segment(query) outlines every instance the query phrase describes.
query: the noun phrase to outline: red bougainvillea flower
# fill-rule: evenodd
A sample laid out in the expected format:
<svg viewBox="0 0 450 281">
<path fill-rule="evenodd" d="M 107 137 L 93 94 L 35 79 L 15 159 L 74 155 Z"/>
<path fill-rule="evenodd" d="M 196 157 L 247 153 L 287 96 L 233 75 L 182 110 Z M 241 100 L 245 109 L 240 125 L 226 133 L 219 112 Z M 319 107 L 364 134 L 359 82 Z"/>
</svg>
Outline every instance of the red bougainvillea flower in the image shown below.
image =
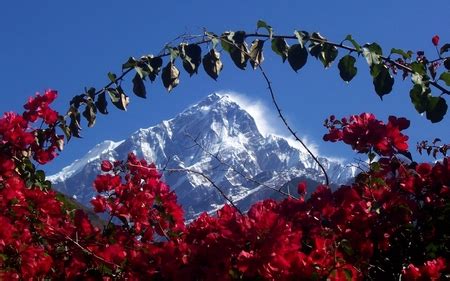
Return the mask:
<svg viewBox="0 0 450 281">
<path fill-rule="evenodd" d="M 104 172 L 110 172 L 108 171 L 112 170 L 113 166 L 111 162 L 107 160 L 103 160 L 101 163 L 101 170 Z"/>
<path fill-rule="evenodd" d="M 432 42 L 434 46 L 437 46 L 439 43 L 440 37 L 437 35 L 436 35 L 432 37 Z"/>
</svg>

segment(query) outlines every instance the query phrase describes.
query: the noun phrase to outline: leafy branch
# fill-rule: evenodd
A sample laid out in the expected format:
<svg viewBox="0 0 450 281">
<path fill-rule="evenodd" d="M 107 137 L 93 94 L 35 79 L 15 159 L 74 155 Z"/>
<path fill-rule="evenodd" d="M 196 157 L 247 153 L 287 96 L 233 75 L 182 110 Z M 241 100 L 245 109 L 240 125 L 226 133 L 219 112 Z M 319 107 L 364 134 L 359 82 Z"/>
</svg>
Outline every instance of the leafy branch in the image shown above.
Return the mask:
<svg viewBox="0 0 450 281">
<path fill-rule="evenodd" d="M 450 57 L 446 56 L 450 48 L 449 42 L 438 48 L 438 58 L 429 61 L 423 52 L 417 52 L 414 59 L 412 51 L 392 48 L 387 56 L 383 54 L 382 48 L 376 43 L 359 44 L 349 34 L 339 43 L 332 42 L 317 32 L 295 31 L 293 35 L 275 35 L 272 27 L 262 21 L 258 21 L 256 32 L 232 31 L 225 32 L 220 35 L 205 31 L 203 35 L 193 36 L 182 36 L 177 39 L 181 41 L 178 45 L 174 44 L 176 40 L 165 46 L 160 55 L 145 55 L 138 59 L 131 57 L 123 64 L 121 74 L 108 73 L 109 82 L 100 89 L 90 88 L 80 95 L 75 96 L 71 101 L 67 115 L 59 120 L 59 125 L 69 140 L 72 136 L 80 138 L 81 122 L 81 114 L 87 120 L 89 128 L 94 126 L 97 113 L 108 114 L 107 95 L 112 104 L 122 110 L 126 110 L 130 98 L 121 87 L 125 77 L 134 70 L 133 85 L 133 94 L 144 99 L 147 93 L 145 81 L 149 80 L 153 83 L 159 75 L 165 88 L 170 92 L 180 83 L 180 70 L 176 67 L 177 60 L 181 62 L 184 69 L 190 76 L 197 74 L 201 64 L 210 77 L 217 80 L 223 67 L 221 53 L 229 53 L 231 59 L 237 67 L 244 70 L 249 62 L 254 69 L 259 68 L 264 60 L 263 52 L 264 44 L 269 41 L 273 52 L 282 57 L 283 63 L 287 60 L 292 69 L 297 72 L 306 64 L 309 56 L 313 56 L 322 63 L 325 68 L 329 68 L 338 57 L 340 50 L 349 52 L 340 58 L 338 64 L 339 74 L 343 81 L 350 82 L 357 74 L 356 59 L 363 56 L 368 64 L 376 94 L 381 98 L 391 92 L 394 84 L 394 76 L 400 69 L 403 79 L 410 77 L 413 83 L 410 93 L 411 101 L 419 114 L 425 113 L 426 118 L 434 123 L 443 120 L 448 108 L 445 96 L 450 95 Z M 432 88 L 441 92 L 437 97 L 430 93 Z M 246 39 L 255 38 L 249 49 Z M 287 41 L 295 41 L 290 47 Z M 432 40 L 437 49 L 438 42 Z M 164 67 L 164 58 L 168 58 Z M 267 31 L 261 34 L 259 30 Z"/>
</svg>

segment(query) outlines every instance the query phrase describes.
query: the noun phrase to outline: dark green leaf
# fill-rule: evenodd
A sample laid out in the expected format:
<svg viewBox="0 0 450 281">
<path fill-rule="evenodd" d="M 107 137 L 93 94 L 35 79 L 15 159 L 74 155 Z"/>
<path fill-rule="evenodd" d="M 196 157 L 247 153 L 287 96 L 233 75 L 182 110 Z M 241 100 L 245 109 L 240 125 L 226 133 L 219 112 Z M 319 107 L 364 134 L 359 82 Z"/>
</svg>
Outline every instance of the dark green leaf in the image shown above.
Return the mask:
<svg viewBox="0 0 450 281">
<path fill-rule="evenodd" d="M 133 83 L 133 91 L 137 97 L 146 98 L 146 90 L 143 79 L 142 79 L 138 73 L 136 73 L 132 81 Z"/>
<path fill-rule="evenodd" d="M 283 38 L 273 38 L 271 42 L 271 47 L 274 52 L 282 57 L 283 63 L 287 59 L 289 47 L 286 42 Z"/>
<path fill-rule="evenodd" d="M 450 58 L 446 58 L 444 61 L 444 67 L 448 70 L 450 70 Z"/>
<path fill-rule="evenodd" d="M 233 36 L 232 39 L 233 39 L 232 42 L 239 46 L 240 45 L 244 44 L 245 40 L 245 35 L 246 35 L 245 31 L 236 31 Z"/>
<path fill-rule="evenodd" d="M 83 110 L 83 115 L 88 122 L 88 127 L 93 127 L 95 123 L 96 118 L 96 114 L 97 110 L 94 104 L 94 103 L 91 102 L 87 104 L 84 111 Z"/>
<path fill-rule="evenodd" d="M 313 32 L 310 38 L 311 38 L 312 41 L 317 44 L 324 44 L 322 43 L 326 42 L 326 38 L 321 35 L 321 34 L 317 32 Z"/>
<path fill-rule="evenodd" d="M 344 40 L 345 41 L 349 41 L 354 47 L 357 52 L 360 52 L 361 46 L 354 40 L 350 34 L 349 35 L 348 34 Z"/>
<path fill-rule="evenodd" d="M 410 96 L 411 100 L 414 105 L 416 110 L 420 114 L 426 111 L 427 106 L 428 102 L 428 93 L 424 92 L 423 89 L 422 85 L 416 84 L 415 84 L 411 90 L 410 92 Z"/>
<path fill-rule="evenodd" d="M 201 49 L 198 45 L 194 44 L 181 44 L 180 47 L 180 54 L 183 61 L 183 68 L 192 76 L 193 74 L 198 72 L 198 68 L 201 63 Z"/>
<path fill-rule="evenodd" d="M 116 74 L 109 72 L 108 73 L 108 77 L 112 83 L 116 83 L 116 78 L 117 78 Z"/>
<path fill-rule="evenodd" d="M 107 105 L 106 97 L 105 96 L 105 92 L 101 92 L 97 97 L 97 102 L 96 100 L 95 104 L 99 112 L 103 114 L 108 114 Z"/>
<path fill-rule="evenodd" d="M 153 57 L 149 60 L 150 70 L 151 70 L 148 76 L 152 82 L 155 81 L 155 80 L 161 69 L 163 61 L 161 57 Z"/>
<path fill-rule="evenodd" d="M 417 62 L 412 62 L 410 66 L 413 72 L 419 74 L 419 75 L 423 75 L 426 74 L 426 68 L 425 64 Z"/>
<path fill-rule="evenodd" d="M 216 49 L 211 49 L 203 58 L 203 66 L 205 70 L 205 71 L 209 76 L 215 80 L 217 79 L 223 67 L 223 65 L 221 61 L 220 60 L 220 53 L 215 50 Z"/>
<path fill-rule="evenodd" d="M 245 42 L 242 44 L 238 46 L 240 47 L 236 47 L 234 45 L 231 51 L 230 54 L 232 60 L 239 69 L 245 70 L 246 65 L 249 58 L 248 54 L 249 52 L 246 44 Z"/>
<path fill-rule="evenodd" d="M 325 43 L 322 48 L 321 54 L 319 58 L 325 68 L 328 68 L 336 58 L 338 55 L 338 49 L 334 46 L 330 44 Z"/>
<path fill-rule="evenodd" d="M 382 51 L 381 47 L 376 43 L 373 43 L 369 44 L 365 44 L 362 49 L 363 50 L 363 54 L 366 59 L 369 66 L 372 66 L 374 64 L 380 64 L 381 61 Z"/>
<path fill-rule="evenodd" d="M 234 40 L 233 42 L 233 40 L 234 32 L 224 32 L 221 36 L 221 44 L 222 48 L 227 52 L 230 53 L 233 47 Z"/>
<path fill-rule="evenodd" d="M 387 67 L 383 65 L 381 65 L 380 70 L 377 76 L 373 78 L 373 83 L 375 87 L 375 90 L 378 96 L 382 99 L 384 95 L 389 94 L 392 90 L 393 85 L 394 83 L 394 79 L 391 75 Z"/>
<path fill-rule="evenodd" d="M 263 52 L 263 46 L 265 41 L 257 39 L 255 39 L 252 44 L 249 52 L 250 58 L 250 62 L 253 68 L 255 69 L 262 63 L 264 59 Z"/>
<path fill-rule="evenodd" d="M 392 47 L 390 54 L 397 54 L 402 56 L 404 60 L 409 59 L 411 58 L 412 52 L 413 51 L 410 51 L 406 52 L 401 49 L 393 48 Z"/>
<path fill-rule="evenodd" d="M 66 125 L 65 120 L 62 124 L 61 122 L 59 126 L 60 127 L 64 134 L 68 142 L 69 140 L 70 142 L 71 136 L 71 132 L 69 126 Z"/>
<path fill-rule="evenodd" d="M 110 97 L 111 101 L 118 109 L 126 111 L 129 100 L 128 96 L 125 94 L 120 86 L 116 87 L 118 88 L 108 88 L 107 91 Z"/>
<path fill-rule="evenodd" d="M 77 138 L 81 138 L 80 131 L 81 131 L 80 120 L 80 115 L 77 109 L 76 109 L 72 107 L 69 112 L 69 114 L 70 120 L 71 120 L 69 125 L 70 135 Z"/>
<path fill-rule="evenodd" d="M 271 39 L 273 34 L 273 28 L 264 21 L 260 20 L 258 20 L 257 25 L 257 29 L 262 28 L 266 29 L 269 34 L 269 39 Z"/>
<path fill-rule="evenodd" d="M 289 48 L 288 55 L 288 61 L 293 70 L 297 72 L 300 69 L 306 64 L 308 56 L 308 52 L 306 48 L 303 46 L 299 44 L 294 44 Z"/>
<path fill-rule="evenodd" d="M 440 80 L 444 81 L 447 86 L 450 86 L 450 72 L 444 72 L 440 75 L 439 80 Z"/>
<path fill-rule="evenodd" d="M 122 65 L 122 70 L 130 68 L 135 67 L 137 62 L 135 58 L 134 57 L 130 57 L 127 62 Z"/>
<path fill-rule="evenodd" d="M 448 43 L 444 44 L 440 49 L 440 55 L 441 55 L 446 52 L 450 50 L 450 44 Z"/>
<path fill-rule="evenodd" d="M 432 122 L 432 123 L 436 123 L 441 121 L 445 115 L 447 111 L 448 107 L 444 98 L 440 97 L 436 97 L 430 96 L 428 98 L 428 102 L 426 112 L 426 118 Z"/>
<path fill-rule="evenodd" d="M 354 77 L 357 73 L 357 69 L 355 66 L 356 60 L 353 56 L 349 55 L 346 55 L 340 59 L 338 66 L 338 68 L 340 72 L 340 77 L 346 82 L 350 82 Z"/>
<path fill-rule="evenodd" d="M 169 92 L 179 84 L 179 76 L 180 72 L 179 71 L 172 62 L 169 62 L 162 70 L 162 74 L 161 76 L 163 83 L 164 86 Z"/>
</svg>

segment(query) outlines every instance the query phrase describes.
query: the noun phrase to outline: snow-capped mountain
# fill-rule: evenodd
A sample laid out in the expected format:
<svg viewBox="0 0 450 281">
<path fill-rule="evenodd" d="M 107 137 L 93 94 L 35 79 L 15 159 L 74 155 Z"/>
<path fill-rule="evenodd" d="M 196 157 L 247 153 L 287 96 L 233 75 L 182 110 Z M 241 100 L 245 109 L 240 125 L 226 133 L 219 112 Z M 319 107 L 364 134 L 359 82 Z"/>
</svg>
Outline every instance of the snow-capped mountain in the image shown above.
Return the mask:
<svg viewBox="0 0 450 281">
<path fill-rule="evenodd" d="M 274 190 L 283 187 L 284 192 L 295 194 L 297 188 L 292 188 L 300 179 L 311 181 L 309 188 L 314 188 L 317 182 L 323 182 L 323 176 L 317 165 L 308 154 L 290 145 L 286 138 L 274 135 L 262 136 L 252 116 L 228 95 L 211 94 L 201 102 L 190 107 L 172 119 L 162 122 L 156 126 L 138 130 L 127 139 L 119 142 L 105 141 L 97 145 L 84 156 L 48 179 L 53 182 L 56 189 L 75 198 L 87 207 L 94 194 L 92 183 L 95 177 L 100 171 L 100 162 L 105 159 L 125 160 L 130 151 L 162 168 L 173 169 L 182 168 L 202 172 L 244 211 L 253 203 L 264 198 L 282 196 Z M 192 218 L 204 211 L 214 211 L 225 203 L 224 199 L 204 176 L 190 172 L 168 172 L 164 174 L 165 180 L 177 194 L 179 201 L 185 209 L 187 219 Z M 332 183 L 337 184 L 344 183 L 354 176 L 354 170 L 338 162 L 321 157 L 320 161 L 326 167 Z"/>
</svg>

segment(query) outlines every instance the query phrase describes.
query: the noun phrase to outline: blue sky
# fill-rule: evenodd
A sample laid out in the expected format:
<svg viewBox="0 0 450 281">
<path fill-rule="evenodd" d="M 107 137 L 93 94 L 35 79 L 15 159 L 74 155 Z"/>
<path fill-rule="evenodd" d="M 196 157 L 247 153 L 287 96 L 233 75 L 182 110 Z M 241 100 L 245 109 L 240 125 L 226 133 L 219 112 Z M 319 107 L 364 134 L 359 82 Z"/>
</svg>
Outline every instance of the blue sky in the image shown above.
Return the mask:
<svg viewBox="0 0 450 281">
<path fill-rule="evenodd" d="M 60 95 L 55 108 L 64 113 L 71 97 L 82 92 L 85 87 L 101 87 L 106 84 L 108 71 L 119 73 L 121 65 L 130 56 L 159 53 L 165 44 L 181 34 L 201 34 L 203 28 L 218 33 L 228 30 L 241 30 L 254 31 L 257 20 L 262 19 L 273 26 L 276 34 L 292 34 L 295 29 L 319 32 L 331 40 L 339 42 L 349 33 L 360 43 L 377 41 L 387 53 L 392 47 L 424 51 L 430 55 L 435 53 L 430 37 L 439 33 L 442 42 L 450 42 L 449 19 L 450 4 L 449 0 L 424 1 L 376 1 L 371 4 L 359 1 L 307 1 L 91 1 L 76 1 L 10 1 L 3 3 L 0 13 L 0 60 L 3 70 L 0 80 L 2 87 L 1 111 L 21 111 L 27 97 L 50 88 L 58 90 Z M 420 139 L 431 139 L 438 137 L 449 140 L 450 114 L 440 124 L 432 124 L 416 113 L 408 97 L 410 82 L 396 79 L 393 92 L 382 101 L 375 95 L 365 61 L 360 59 L 357 66 L 359 75 L 347 86 L 339 77 L 336 61 L 328 71 L 317 61 L 310 57 L 306 66 L 296 73 L 266 46 L 264 66 L 271 80 L 283 111 L 292 125 L 300 135 L 316 145 L 322 155 L 352 159 L 355 155 L 344 145 L 321 142 L 325 130 L 322 126 L 323 120 L 332 113 L 341 116 L 371 111 L 384 120 L 390 115 L 404 116 L 412 120 L 412 127 L 406 131 L 411 137 L 411 147 Z M 130 91 L 131 103 L 126 113 L 110 108 L 109 116 L 100 116 L 94 129 L 84 128 L 83 139 L 71 141 L 59 158 L 46 168 L 50 175 L 80 157 L 97 143 L 106 139 L 119 140 L 125 138 L 140 127 L 148 127 L 173 116 L 210 93 L 218 91 L 232 91 L 267 110 L 261 114 L 270 117 L 270 124 L 277 133 L 286 134 L 271 105 L 264 81 L 258 71 L 237 69 L 224 53 L 224 68 L 217 82 L 209 78 L 203 71 L 192 77 L 182 72 L 180 85 L 168 95 L 159 80 L 148 86 L 148 100 L 136 98 Z M 131 76 L 124 84 L 131 85 Z"/>
</svg>

